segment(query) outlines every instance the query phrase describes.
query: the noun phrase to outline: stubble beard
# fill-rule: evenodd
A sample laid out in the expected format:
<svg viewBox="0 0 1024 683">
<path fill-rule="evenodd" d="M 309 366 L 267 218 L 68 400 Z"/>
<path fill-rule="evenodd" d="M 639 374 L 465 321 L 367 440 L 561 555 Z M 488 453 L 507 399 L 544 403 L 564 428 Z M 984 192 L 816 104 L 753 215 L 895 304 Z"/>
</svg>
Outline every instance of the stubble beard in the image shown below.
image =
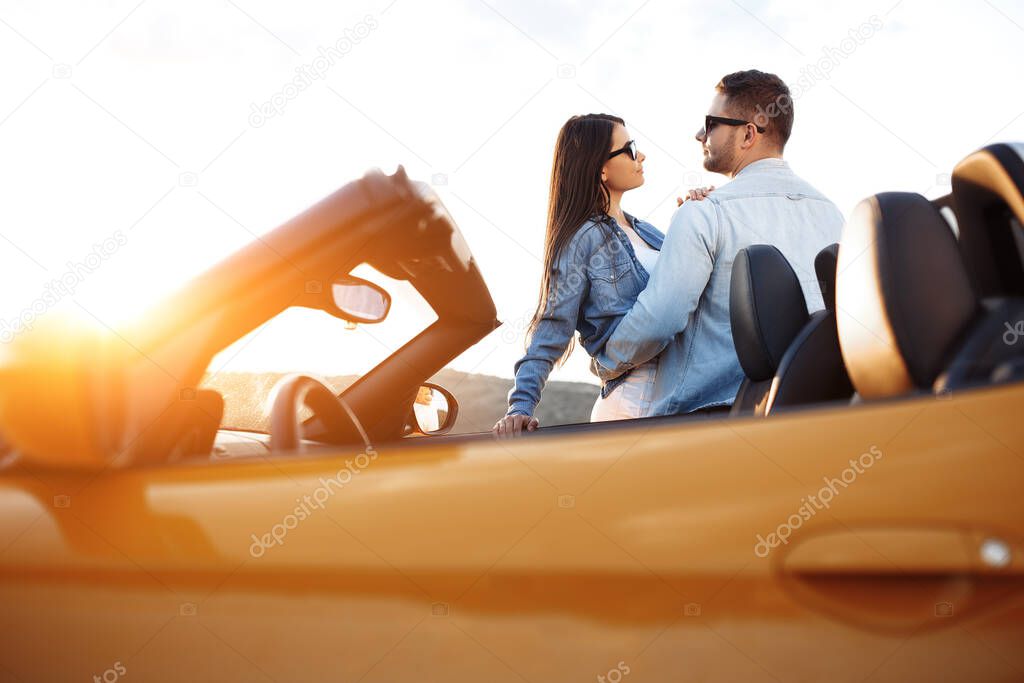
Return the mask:
<svg viewBox="0 0 1024 683">
<path fill-rule="evenodd" d="M 703 160 L 703 166 L 708 172 L 718 173 L 722 172 L 723 164 L 724 160 L 710 152 Z"/>
</svg>

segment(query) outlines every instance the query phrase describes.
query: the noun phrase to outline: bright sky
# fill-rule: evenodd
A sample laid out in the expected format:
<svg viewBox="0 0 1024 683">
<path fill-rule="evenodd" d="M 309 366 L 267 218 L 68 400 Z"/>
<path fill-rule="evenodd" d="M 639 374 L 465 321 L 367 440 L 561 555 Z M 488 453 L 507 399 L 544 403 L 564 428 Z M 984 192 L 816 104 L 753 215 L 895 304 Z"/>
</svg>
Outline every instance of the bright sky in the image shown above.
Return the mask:
<svg viewBox="0 0 1024 683">
<path fill-rule="evenodd" d="M 932 198 L 948 192 L 948 173 L 960 158 L 991 141 L 1024 140 L 1024 96 L 1019 77 L 1024 58 L 1024 6 L 1010 1 L 939 3 L 924 0 L 800 3 L 747 0 L 690 3 L 673 0 L 492 0 L 328 2 L 271 2 L 263 0 L 163 0 L 43 3 L 6 0 L 0 4 L 0 188 L 0 266 L 4 274 L 0 313 L 7 322 L 36 302 L 82 308 L 109 324 L 246 244 L 373 166 L 390 172 L 403 163 L 413 178 L 434 182 L 482 267 L 506 328 L 494 333 L 451 365 L 463 371 L 510 376 L 537 296 L 551 155 L 558 128 L 572 114 L 603 111 L 622 115 L 646 156 L 646 185 L 626 195 L 624 208 L 665 229 L 682 189 L 724 180 L 701 172 L 699 146 L 693 140 L 720 76 L 742 68 L 777 72 L 798 92 L 794 133 L 785 155 L 795 170 L 833 198 L 846 214 L 859 199 L 883 190 L 918 191 Z M 412 304 L 399 295 L 390 324 L 351 331 L 324 314 L 298 311 L 272 321 L 230 367 L 340 373 L 358 371 L 405 340 Z M 592 381 L 579 351 L 553 378 Z M 64 278 L 75 293 L 53 295 L 51 280 Z M 311 84 L 299 92 L 285 85 L 302 76 Z M 278 105 L 272 116 L 254 114 L 267 101 Z"/>
</svg>

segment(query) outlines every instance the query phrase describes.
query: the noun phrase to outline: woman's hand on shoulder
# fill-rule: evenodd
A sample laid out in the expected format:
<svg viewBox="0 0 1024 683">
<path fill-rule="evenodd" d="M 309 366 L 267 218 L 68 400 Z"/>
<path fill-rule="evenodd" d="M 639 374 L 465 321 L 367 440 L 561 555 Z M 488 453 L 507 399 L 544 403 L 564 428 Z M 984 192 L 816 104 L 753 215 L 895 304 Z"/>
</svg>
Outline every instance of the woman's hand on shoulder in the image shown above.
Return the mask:
<svg viewBox="0 0 1024 683">
<path fill-rule="evenodd" d="M 701 201 L 707 197 L 709 193 L 715 189 L 715 185 L 708 187 L 702 187 L 689 190 L 685 197 L 677 197 L 677 205 L 680 206 L 686 201 L 691 200 Z"/>
<path fill-rule="evenodd" d="M 521 436 L 523 431 L 535 431 L 539 426 L 539 421 L 535 417 L 519 414 L 507 415 L 497 421 L 492 429 L 492 431 L 496 438 L 502 439 L 515 438 Z"/>
</svg>

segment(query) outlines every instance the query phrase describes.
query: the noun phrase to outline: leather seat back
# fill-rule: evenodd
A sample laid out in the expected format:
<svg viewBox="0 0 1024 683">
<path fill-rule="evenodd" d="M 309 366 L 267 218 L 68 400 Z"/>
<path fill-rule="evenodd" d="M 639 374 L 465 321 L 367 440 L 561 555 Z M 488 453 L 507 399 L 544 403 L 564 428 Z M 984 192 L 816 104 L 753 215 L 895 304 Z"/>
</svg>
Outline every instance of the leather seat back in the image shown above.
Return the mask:
<svg viewBox="0 0 1024 683">
<path fill-rule="evenodd" d="M 733 405 L 731 415 L 769 415 L 773 410 L 851 397 L 853 391 L 839 349 L 834 308 L 838 243 L 821 250 L 815 260 L 815 269 L 827 308 L 809 315 L 797 275 L 778 249 L 765 245 L 754 245 L 739 252 L 733 268 L 730 293 L 730 313 L 735 349 L 746 376 Z"/>
<path fill-rule="evenodd" d="M 838 266 L 845 274 L 837 283 L 838 329 L 842 353 L 857 392 L 865 399 L 887 398 L 917 391 L 938 392 L 1019 378 L 1024 345 L 1005 343 L 1006 326 L 1024 318 L 1024 297 L 980 300 L 954 234 L 933 203 L 913 193 L 883 193 L 860 202 L 844 231 Z M 1007 281 L 995 278 L 985 285 L 994 288 Z"/>
<path fill-rule="evenodd" d="M 1024 296 L 1024 143 L 1002 143 L 988 146 L 968 156 L 957 165 L 952 173 L 953 203 L 958 224 L 961 253 L 979 298 Z"/>
<path fill-rule="evenodd" d="M 840 351 L 835 310 L 835 292 L 839 244 L 833 244 L 819 252 L 815 260 L 815 268 L 826 309 L 815 312 L 791 343 L 777 370 L 775 380 L 769 394 L 766 413 L 792 407 L 810 404 L 850 399 L 854 391 Z"/>
<path fill-rule="evenodd" d="M 737 252 L 732 269 L 730 287 L 730 319 L 735 351 L 746 376 L 733 403 L 731 414 L 764 414 L 772 381 L 788 347 L 809 318 L 807 307 L 798 277 L 785 257 L 778 248 L 768 245 L 752 245 Z"/>
</svg>

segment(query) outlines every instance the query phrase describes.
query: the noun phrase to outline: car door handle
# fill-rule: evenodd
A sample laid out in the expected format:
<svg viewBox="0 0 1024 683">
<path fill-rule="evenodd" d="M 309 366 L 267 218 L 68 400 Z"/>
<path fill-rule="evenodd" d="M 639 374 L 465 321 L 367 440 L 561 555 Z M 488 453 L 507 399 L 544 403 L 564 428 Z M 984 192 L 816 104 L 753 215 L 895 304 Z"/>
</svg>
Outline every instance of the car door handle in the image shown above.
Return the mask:
<svg viewBox="0 0 1024 683">
<path fill-rule="evenodd" d="M 996 534 L 966 529 L 937 528 L 860 528 L 816 535 L 794 545 L 784 558 L 783 567 L 787 573 L 802 575 L 863 575 L 874 576 L 897 575 L 962 575 L 967 574 L 1017 576 L 1024 574 L 1024 548 Z"/>
<path fill-rule="evenodd" d="M 779 565 L 782 585 L 798 602 L 831 618 L 853 624 L 870 631 L 889 631 L 907 634 L 930 628 L 942 628 L 963 618 L 1007 604 L 1007 597 L 1024 589 L 1024 549 L 1019 542 L 983 530 L 935 527 L 919 528 L 846 528 L 810 536 L 790 544 Z"/>
</svg>

